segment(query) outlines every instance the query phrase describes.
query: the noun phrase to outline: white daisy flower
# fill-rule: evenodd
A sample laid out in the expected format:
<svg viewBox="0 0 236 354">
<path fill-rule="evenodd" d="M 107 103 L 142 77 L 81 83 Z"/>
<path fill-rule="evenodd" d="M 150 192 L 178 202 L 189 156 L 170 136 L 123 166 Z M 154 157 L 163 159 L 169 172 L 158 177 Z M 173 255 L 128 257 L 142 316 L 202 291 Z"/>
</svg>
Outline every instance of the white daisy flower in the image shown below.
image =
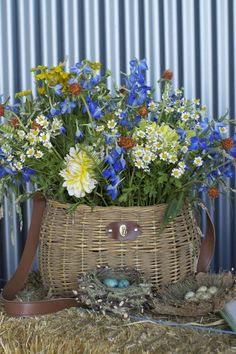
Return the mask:
<svg viewBox="0 0 236 354">
<path fill-rule="evenodd" d="M 46 149 L 51 149 L 52 147 L 52 146 L 51 142 L 46 142 L 45 144 L 44 142 L 44 147 L 48 148 Z"/>
<path fill-rule="evenodd" d="M 20 139 L 23 140 L 24 136 L 25 138 L 26 133 L 22 130 L 18 130 L 17 133 Z"/>
<path fill-rule="evenodd" d="M 227 128 L 225 126 L 221 126 L 220 128 L 219 126 L 219 130 L 221 134 L 223 134 L 227 133 Z"/>
<path fill-rule="evenodd" d="M 53 119 L 51 126 L 52 131 L 54 131 L 58 130 L 62 127 L 62 123 L 57 117 Z"/>
<path fill-rule="evenodd" d="M 39 150 L 37 150 L 35 154 L 36 159 L 40 159 L 43 155 L 43 152 Z"/>
<path fill-rule="evenodd" d="M 189 120 L 190 116 L 191 115 L 187 112 L 183 112 L 185 113 L 182 113 L 181 118 L 181 120 L 186 122 L 187 121 Z"/>
<path fill-rule="evenodd" d="M 200 105 L 200 99 L 195 98 L 193 101 L 195 105 Z"/>
<path fill-rule="evenodd" d="M 172 171 L 171 175 L 176 178 L 177 178 L 177 179 L 181 177 L 183 173 L 183 170 L 175 168 L 172 170 Z"/>
<path fill-rule="evenodd" d="M 183 153 L 187 153 L 188 151 L 188 146 L 183 146 L 181 149 L 181 150 Z"/>
<path fill-rule="evenodd" d="M 193 162 L 194 165 L 198 167 L 202 166 L 203 165 L 203 161 L 201 157 L 199 156 L 195 158 Z"/>
<path fill-rule="evenodd" d="M 7 158 L 6 160 L 9 162 L 13 160 L 13 155 L 10 154 Z"/>
<path fill-rule="evenodd" d="M 49 142 L 50 138 L 50 134 L 45 132 L 46 133 L 41 133 L 39 137 L 39 139 L 42 143 L 46 144 L 45 143 Z"/>
<path fill-rule="evenodd" d="M 172 163 L 176 163 L 177 161 L 178 160 L 176 155 L 169 155 L 168 161 Z"/>
<path fill-rule="evenodd" d="M 139 138 L 144 138 L 146 135 L 144 131 L 140 130 L 136 133 Z"/>
<path fill-rule="evenodd" d="M 37 116 L 35 120 L 36 122 L 37 123 L 41 126 L 43 126 L 43 123 L 44 125 L 46 121 L 47 123 L 47 118 L 43 115 L 39 115 L 38 118 Z"/>
<path fill-rule="evenodd" d="M 148 105 L 148 107 L 149 111 L 153 112 L 154 111 L 157 109 L 157 106 L 155 102 L 153 101 L 151 101 Z"/>
<path fill-rule="evenodd" d="M 122 114 L 122 109 L 119 109 L 114 113 L 117 118 L 121 120 L 123 118 L 121 114 Z"/>
<path fill-rule="evenodd" d="M 108 128 L 112 130 L 116 127 L 117 124 L 114 119 L 112 119 L 108 121 L 107 124 Z"/>
<path fill-rule="evenodd" d="M 143 159 L 143 161 L 147 164 L 151 162 L 151 155 L 149 154 L 144 154 Z"/>
<path fill-rule="evenodd" d="M 177 111 L 179 112 L 177 113 L 184 113 L 185 111 L 185 107 L 181 107 L 180 108 L 179 107 Z"/>
<path fill-rule="evenodd" d="M 18 171 L 22 170 L 23 166 L 21 162 L 17 162 L 13 164 L 15 165 L 13 166 L 17 169 L 15 170 L 19 170 Z"/>
<path fill-rule="evenodd" d="M 29 158 L 34 156 L 35 152 L 34 148 L 32 147 L 30 148 L 26 151 L 27 158 L 28 156 Z"/>
<path fill-rule="evenodd" d="M 160 156 L 159 154 L 161 160 L 165 161 L 168 160 L 169 156 L 169 153 L 165 151 L 161 153 L 160 152 Z"/>
<path fill-rule="evenodd" d="M 20 154 L 20 160 L 23 164 L 25 161 L 25 155 L 24 154 Z"/>
<path fill-rule="evenodd" d="M 144 163 L 141 159 L 137 159 L 135 162 L 135 166 L 139 169 L 144 169 L 145 168 L 145 164 Z"/>
<path fill-rule="evenodd" d="M 172 107 L 166 107 L 165 110 L 166 113 L 170 113 L 174 112 L 174 108 Z"/>
</svg>

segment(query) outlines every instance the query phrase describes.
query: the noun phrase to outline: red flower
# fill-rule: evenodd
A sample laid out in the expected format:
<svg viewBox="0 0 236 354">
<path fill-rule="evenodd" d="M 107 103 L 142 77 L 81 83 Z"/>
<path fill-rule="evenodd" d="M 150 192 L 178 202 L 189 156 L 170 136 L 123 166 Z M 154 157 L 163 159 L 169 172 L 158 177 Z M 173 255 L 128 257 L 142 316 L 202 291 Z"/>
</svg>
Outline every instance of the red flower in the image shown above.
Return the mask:
<svg viewBox="0 0 236 354">
<path fill-rule="evenodd" d="M 173 76 L 173 72 L 172 71 L 168 69 L 169 70 L 166 70 L 164 71 L 162 77 L 163 75 L 163 78 L 167 80 L 171 80 Z"/>
<path fill-rule="evenodd" d="M 17 128 L 19 125 L 19 121 L 17 117 L 12 117 L 10 120 L 10 125 L 15 128 Z"/>
<path fill-rule="evenodd" d="M 146 116 L 149 112 L 146 106 L 141 106 L 140 108 L 139 106 L 138 112 L 140 116 Z"/>
<path fill-rule="evenodd" d="M 3 105 L 1 103 L 0 105 L 0 116 L 3 116 L 4 114 L 4 110 L 5 110 Z"/>
<path fill-rule="evenodd" d="M 234 142 L 232 138 L 226 138 L 222 140 L 221 139 L 221 144 L 222 148 L 226 150 L 226 151 L 231 149 L 234 145 Z"/>
<path fill-rule="evenodd" d="M 212 198 L 217 198 L 219 196 L 219 192 L 217 188 L 215 187 L 211 187 L 207 190 L 209 191 L 207 192 L 209 197 Z"/>
<path fill-rule="evenodd" d="M 118 145 L 121 147 L 128 149 L 130 149 L 134 147 L 135 146 L 135 142 L 132 138 L 123 136 L 121 136 L 118 141 Z"/>
<path fill-rule="evenodd" d="M 33 130 L 40 129 L 42 129 L 42 126 L 35 121 L 33 121 L 31 127 Z"/>
<path fill-rule="evenodd" d="M 76 96 L 80 94 L 81 90 L 81 87 L 79 83 L 73 83 L 75 84 L 70 84 L 69 86 L 69 90 L 71 94 Z"/>
</svg>

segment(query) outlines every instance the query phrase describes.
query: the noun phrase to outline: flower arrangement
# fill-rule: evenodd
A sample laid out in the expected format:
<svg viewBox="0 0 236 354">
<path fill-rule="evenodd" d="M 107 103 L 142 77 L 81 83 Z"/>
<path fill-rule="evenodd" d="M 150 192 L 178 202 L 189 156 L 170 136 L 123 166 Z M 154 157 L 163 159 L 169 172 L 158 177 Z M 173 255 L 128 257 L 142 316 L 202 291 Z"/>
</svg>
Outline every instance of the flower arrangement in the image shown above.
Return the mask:
<svg viewBox="0 0 236 354">
<path fill-rule="evenodd" d="M 0 126 L 0 189 L 3 194 L 9 187 L 24 195 L 25 182 L 31 181 L 37 185 L 36 189 L 49 198 L 75 205 L 86 204 L 92 207 L 97 205 L 141 206 L 168 203 L 167 214 L 174 217 L 185 201 L 197 199 L 199 191 L 208 193 L 209 197 L 215 198 L 228 187 L 224 179 L 234 177 L 236 152 L 235 139 L 229 136 L 229 126 L 232 122 L 224 116 L 217 120 L 206 118 L 206 107 L 201 105 L 199 99 L 185 100 L 182 88 L 174 91 L 172 85 L 172 71 L 166 70 L 159 81 L 161 96 L 161 100 L 156 100 L 156 90 L 145 83 L 145 74 L 148 68 L 145 60 L 139 61 L 135 59 L 130 61 L 130 74 L 123 74 L 123 86 L 108 89 L 107 80 L 110 73 L 100 74 L 100 63 L 90 62 L 85 60 L 67 69 L 63 63 L 53 67 L 39 66 L 32 69 L 36 85 L 36 96 L 30 91 L 16 93 L 17 103 L 10 105 L 8 99 L 0 104 L 0 115 L 2 119 Z"/>
</svg>

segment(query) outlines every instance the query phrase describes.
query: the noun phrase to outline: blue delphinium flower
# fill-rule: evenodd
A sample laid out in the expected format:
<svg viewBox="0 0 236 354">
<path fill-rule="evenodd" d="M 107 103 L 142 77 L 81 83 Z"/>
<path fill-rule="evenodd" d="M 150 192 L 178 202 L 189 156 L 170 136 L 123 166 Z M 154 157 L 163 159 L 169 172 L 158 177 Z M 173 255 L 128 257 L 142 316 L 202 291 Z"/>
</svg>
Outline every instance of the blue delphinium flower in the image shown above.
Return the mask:
<svg viewBox="0 0 236 354">
<path fill-rule="evenodd" d="M 67 99 L 66 97 L 65 101 L 60 103 L 61 111 L 62 114 L 69 113 L 71 113 L 73 108 L 77 107 L 76 106 L 76 103 L 74 102 L 69 101 L 68 97 Z"/>
<path fill-rule="evenodd" d="M 30 178 L 31 176 L 36 174 L 36 171 L 30 168 L 25 168 L 25 167 L 22 169 L 22 173 L 23 179 L 25 182 L 29 182 L 30 180 Z"/>
<path fill-rule="evenodd" d="M 58 84 L 53 87 L 53 88 L 56 95 L 60 96 L 62 91 L 62 85 L 60 84 Z"/>
</svg>

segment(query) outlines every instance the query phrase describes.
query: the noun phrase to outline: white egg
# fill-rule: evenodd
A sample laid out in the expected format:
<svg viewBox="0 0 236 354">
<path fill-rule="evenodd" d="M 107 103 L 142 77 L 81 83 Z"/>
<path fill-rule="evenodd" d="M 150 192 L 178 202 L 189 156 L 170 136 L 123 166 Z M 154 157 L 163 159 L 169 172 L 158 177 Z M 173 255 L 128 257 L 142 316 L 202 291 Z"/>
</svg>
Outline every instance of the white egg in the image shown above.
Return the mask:
<svg viewBox="0 0 236 354">
<path fill-rule="evenodd" d="M 211 298 L 211 294 L 210 294 L 207 292 L 198 292 L 196 295 L 197 299 L 202 300 L 209 300 Z"/>
<path fill-rule="evenodd" d="M 214 286 L 210 286 L 212 287 L 209 287 L 208 292 L 209 293 L 212 295 L 214 295 L 218 292 L 218 288 Z"/>
<path fill-rule="evenodd" d="M 195 293 L 192 291 L 190 291 L 186 293 L 185 296 L 185 300 L 189 300 L 195 297 Z"/>
<path fill-rule="evenodd" d="M 203 293 L 207 291 L 209 289 L 205 286 L 202 286 L 198 288 L 197 293 Z"/>
</svg>

